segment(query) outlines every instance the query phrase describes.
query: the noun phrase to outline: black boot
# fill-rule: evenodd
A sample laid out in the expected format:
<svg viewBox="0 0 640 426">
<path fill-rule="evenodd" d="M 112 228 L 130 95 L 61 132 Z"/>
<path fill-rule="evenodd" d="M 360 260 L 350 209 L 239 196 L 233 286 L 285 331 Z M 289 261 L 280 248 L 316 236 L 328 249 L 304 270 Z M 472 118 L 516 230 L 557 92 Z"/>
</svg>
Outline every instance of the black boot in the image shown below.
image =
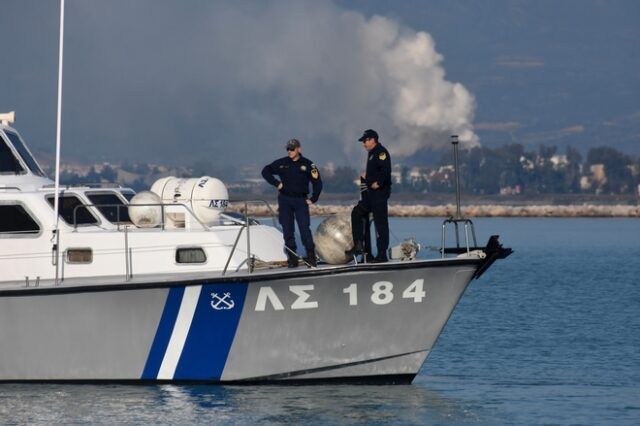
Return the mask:
<svg viewBox="0 0 640 426">
<path fill-rule="evenodd" d="M 353 247 L 349 250 L 345 251 L 345 255 L 349 257 L 353 257 L 364 254 L 364 249 L 362 241 L 355 241 Z"/>
<path fill-rule="evenodd" d="M 299 266 L 299 260 L 297 256 L 293 253 L 289 252 L 287 252 L 287 267 L 290 268 L 295 268 Z"/>
<path fill-rule="evenodd" d="M 307 252 L 307 256 L 305 257 L 305 261 L 309 266 L 313 267 L 317 267 L 317 259 L 316 254 L 314 249 L 308 249 Z"/>
<path fill-rule="evenodd" d="M 383 263 L 388 262 L 387 251 L 388 250 L 380 250 L 379 249 L 378 254 L 376 257 L 372 259 L 371 263 Z"/>
<path fill-rule="evenodd" d="M 388 262 L 388 259 L 386 255 L 378 255 L 378 256 L 374 258 L 369 262 L 372 263 L 384 263 Z"/>
</svg>

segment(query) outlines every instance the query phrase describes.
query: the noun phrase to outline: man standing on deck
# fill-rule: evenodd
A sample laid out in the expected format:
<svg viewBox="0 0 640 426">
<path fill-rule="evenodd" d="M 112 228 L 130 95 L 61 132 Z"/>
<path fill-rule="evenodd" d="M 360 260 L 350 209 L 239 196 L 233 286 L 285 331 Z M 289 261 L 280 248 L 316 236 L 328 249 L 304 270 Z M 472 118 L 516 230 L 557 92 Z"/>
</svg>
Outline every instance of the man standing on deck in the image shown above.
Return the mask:
<svg viewBox="0 0 640 426">
<path fill-rule="evenodd" d="M 291 139 L 286 143 L 287 156 L 276 160 L 262 169 L 262 176 L 267 182 L 278 189 L 279 221 L 283 229 L 283 236 L 286 249 L 289 268 L 294 268 L 298 266 L 298 257 L 296 253 L 295 230 L 294 218 L 297 221 L 302 240 L 307 254 L 304 260 L 313 267 L 318 266 L 315 251 L 315 246 L 310 228 L 309 206 L 317 201 L 322 190 L 322 181 L 316 165 L 308 159 L 302 156 L 300 142 L 296 139 Z M 309 183 L 311 183 L 313 191 L 309 198 Z M 273 175 L 278 175 L 280 180 L 276 179 Z"/>
<path fill-rule="evenodd" d="M 365 255 L 364 248 L 365 227 L 368 222 L 369 213 L 373 213 L 376 235 L 377 254 L 372 263 L 382 263 L 387 261 L 387 251 L 389 243 L 388 208 L 387 202 L 391 191 L 391 162 L 389 153 L 385 147 L 380 143 L 378 134 L 375 130 L 367 129 L 359 139 L 368 154 L 366 173 L 360 177 L 362 190 L 362 198 L 353 209 L 351 215 L 352 233 L 354 244 L 353 248 L 345 252 L 349 256 Z"/>
</svg>

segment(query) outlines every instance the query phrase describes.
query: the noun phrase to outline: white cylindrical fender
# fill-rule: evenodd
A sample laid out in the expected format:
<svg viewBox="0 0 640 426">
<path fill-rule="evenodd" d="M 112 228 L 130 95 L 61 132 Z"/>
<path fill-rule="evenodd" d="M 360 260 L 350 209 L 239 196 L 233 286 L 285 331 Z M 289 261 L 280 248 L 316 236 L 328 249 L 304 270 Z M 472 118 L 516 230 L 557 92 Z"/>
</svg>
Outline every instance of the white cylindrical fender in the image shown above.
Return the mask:
<svg viewBox="0 0 640 426">
<path fill-rule="evenodd" d="M 168 177 L 160 179 L 153 184 L 151 190 L 160 196 L 163 203 L 170 205 L 171 203 L 184 204 L 192 210 L 197 219 L 206 225 L 211 225 L 217 221 L 220 213 L 224 211 L 228 204 L 229 197 L 227 189 L 223 182 L 219 179 L 207 176 L 197 178 L 182 178 Z M 167 215 L 169 219 L 177 223 L 184 223 L 185 219 L 186 210 L 178 208 L 174 208 L 167 208 Z"/>
</svg>

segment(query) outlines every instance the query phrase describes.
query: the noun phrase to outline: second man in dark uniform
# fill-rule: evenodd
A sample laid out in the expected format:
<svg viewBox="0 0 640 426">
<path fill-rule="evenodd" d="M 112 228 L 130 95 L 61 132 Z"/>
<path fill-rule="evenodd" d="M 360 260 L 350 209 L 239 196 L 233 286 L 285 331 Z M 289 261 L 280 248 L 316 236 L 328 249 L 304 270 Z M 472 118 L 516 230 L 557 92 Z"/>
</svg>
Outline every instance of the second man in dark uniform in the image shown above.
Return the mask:
<svg viewBox="0 0 640 426">
<path fill-rule="evenodd" d="M 368 155 L 365 175 L 361 176 L 362 196 L 358 204 L 353 208 L 351 216 L 352 228 L 352 234 L 354 242 L 354 247 L 345 253 L 351 256 L 364 254 L 365 245 L 364 238 L 369 214 L 373 212 L 373 216 L 376 232 L 377 255 L 372 262 L 386 262 L 389 243 L 388 207 L 387 202 L 391 192 L 391 159 L 388 151 L 379 141 L 378 133 L 374 130 L 369 129 L 364 131 L 362 136 L 358 139 L 362 144 Z"/>
<path fill-rule="evenodd" d="M 300 142 L 296 139 L 291 139 L 286 143 L 287 156 L 276 160 L 263 168 L 262 175 L 266 181 L 278 189 L 279 221 L 283 229 L 284 242 L 287 249 L 288 266 L 292 268 L 298 266 L 298 258 L 296 254 L 295 227 L 294 218 L 298 225 L 302 241 L 307 253 L 305 261 L 312 266 L 316 266 L 317 262 L 315 251 L 315 246 L 310 228 L 309 206 L 317 201 L 322 190 L 322 181 L 316 165 L 308 159 L 302 156 Z M 308 196 L 310 182 L 312 187 L 312 195 Z"/>
</svg>

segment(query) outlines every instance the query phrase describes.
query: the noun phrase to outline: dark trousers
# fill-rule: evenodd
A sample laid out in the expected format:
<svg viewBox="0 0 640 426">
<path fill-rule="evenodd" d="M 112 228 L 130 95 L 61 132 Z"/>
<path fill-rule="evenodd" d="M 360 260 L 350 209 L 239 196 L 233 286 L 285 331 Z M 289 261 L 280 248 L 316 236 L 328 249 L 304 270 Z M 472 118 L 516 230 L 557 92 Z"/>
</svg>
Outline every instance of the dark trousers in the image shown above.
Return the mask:
<svg viewBox="0 0 640 426">
<path fill-rule="evenodd" d="M 301 237 L 302 242 L 307 252 L 315 249 L 312 234 L 310 228 L 310 221 L 309 208 L 305 198 L 299 197 L 292 197 L 281 194 L 278 195 L 279 210 L 279 221 L 283 229 L 284 242 L 286 247 L 295 252 L 297 248 L 295 238 L 295 222 L 297 222 Z"/>
<path fill-rule="evenodd" d="M 369 225 L 368 215 L 373 212 L 374 221 L 376 232 L 377 258 L 386 258 L 386 254 L 389 244 L 388 207 L 387 203 L 390 193 L 390 189 L 383 189 L 381 190 L 369 190 L 364 193 L 362 199 L 353 209 L 351 214 L 352 234 L 354 241 L 358 241 L 365 242 L 366 229 Z"/>
</svg>

